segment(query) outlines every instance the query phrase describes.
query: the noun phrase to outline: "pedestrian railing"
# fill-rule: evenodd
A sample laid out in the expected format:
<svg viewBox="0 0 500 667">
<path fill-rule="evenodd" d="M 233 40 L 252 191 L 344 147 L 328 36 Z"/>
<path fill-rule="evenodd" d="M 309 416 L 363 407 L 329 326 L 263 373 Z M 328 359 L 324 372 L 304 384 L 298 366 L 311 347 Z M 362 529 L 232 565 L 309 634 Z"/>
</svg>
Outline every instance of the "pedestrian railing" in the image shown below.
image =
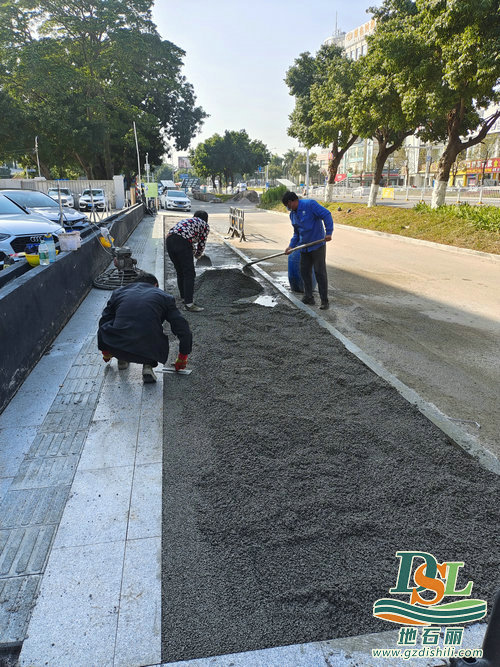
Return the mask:
<svg viewBox="0 0 500 667">
<path fill-rule="evenodd" d="M 467 187 L 448 186 L 446 193 L 446 204 L 458 203 L 485 204 L 500 205 L 500 186 Z M 431 202 L 433 187 L 429 186 L 414 187 L 410 186 L 380 187 L 378 195 L 378 199 L 390 199 L 394 201 L 402 201 Z M 366 186 L 353 188 L 336 186 L 333 190 L 333 198 L 338 197 L 363 200 L 369 200 L 370 187 Z M 325 191 L 315 191 L 312 195 L 315 199 L 324 200 Z"/>
</svg>

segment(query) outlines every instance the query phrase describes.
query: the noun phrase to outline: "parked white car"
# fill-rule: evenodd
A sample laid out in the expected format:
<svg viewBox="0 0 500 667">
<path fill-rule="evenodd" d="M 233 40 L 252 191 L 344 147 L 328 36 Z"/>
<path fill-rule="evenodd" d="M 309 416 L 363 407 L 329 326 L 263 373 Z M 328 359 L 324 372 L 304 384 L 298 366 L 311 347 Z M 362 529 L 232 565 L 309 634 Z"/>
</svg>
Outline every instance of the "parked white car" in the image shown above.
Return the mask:
<svg viewBox="0 0 500 667">
<path fill-rule="evenodd" d="M 188 211 L 191 211 L 191 201 L 183 191 L 177 190 L 165 190 L 160 197 L 160 206 L 165 209 Z"/>
<path fill-rule="evenodd" d="M 49 188 L 47 194 L 58 203 L 60 197 L 62 206 L 66 206 L 74 208 L 75 204 L 74 197 L 70 190 L 67 188 Z"/>
<path fill-rule="evenodd" d="M 32 243 L 39 244 L 45 234 L 52 234 L 56 243 L 58 240 L 58 235 L 64 233 L 64 229 L 58 224 L 50 221 L 43 216 L 32 213 L 28 213 L 8 198 L 0 194 L 0 251 L 9 256 L 24 252 L 27 244 Z M 13 256 L 16 260 L 21 258 Z"/>
<path fill-rule="evenodd" d="M 104 190 L 102 189 L 93 188 L 91 189 L 85 189 L 79 199 L 79 207 L 80 211 L 93 210 L 98 210 L 103 211 L 107 209 L 108 205 L 108 200 Z"/>
</svg>

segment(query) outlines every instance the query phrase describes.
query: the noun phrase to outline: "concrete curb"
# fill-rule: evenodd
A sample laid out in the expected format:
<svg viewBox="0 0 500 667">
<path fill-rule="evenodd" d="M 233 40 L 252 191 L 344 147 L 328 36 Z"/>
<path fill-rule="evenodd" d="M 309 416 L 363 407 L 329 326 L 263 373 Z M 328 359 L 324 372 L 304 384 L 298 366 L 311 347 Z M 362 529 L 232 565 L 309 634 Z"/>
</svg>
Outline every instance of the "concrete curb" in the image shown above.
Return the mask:
<svg viewBox="0 0 500 667">
<path fill-rule="evenodd" d="M 327 330 L 352 353 L 379 376 L 396 389 L 407 401 L 413 405 L 450 438 L 452 442 L 462 449 L 470 456 L 474 458 L 486 469 L 500 476 L 500 462 L 494 454 L 477 442 L 475 438 L 464 431 L 434 405 L 424 399 L 415 391 L 402 382 L 372 357 L 365 352 L 311 308 L 303 303 L 286 289 L 278 283 L 260 267 L 255 264 L 251 268 L 258 272 L 260 276 L 270 283 L 291 302 L 316 320 L 318 324 Z M 224 240 L 225 245 L 232 249 L 245 263 L 251 261 L 243 252 Z"/>
</svg>

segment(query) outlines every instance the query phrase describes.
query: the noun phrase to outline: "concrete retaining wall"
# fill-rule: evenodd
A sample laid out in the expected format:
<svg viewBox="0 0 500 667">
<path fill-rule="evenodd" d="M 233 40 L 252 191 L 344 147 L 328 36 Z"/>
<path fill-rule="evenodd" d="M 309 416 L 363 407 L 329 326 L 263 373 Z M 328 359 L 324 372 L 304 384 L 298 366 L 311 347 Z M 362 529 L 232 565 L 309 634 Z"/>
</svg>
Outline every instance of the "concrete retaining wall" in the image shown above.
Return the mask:
<svg viewBox="0 0 500 667">
<path fill-rule="evenodd" d="M 82 246 L 79 250 L 58 255 L 56 262 L 47 266 L 35 267 L 10 282 L 0 289 L 0 412 L 4 409 L 21 384 L 91 289 L 93 279 L 108 267 L 112 258 L 102 247 L 97 233 L 82 241 Z M 119 214 L 109 226 L 117 246 L 122 245 L 143 218 L 144 210 L 141 204 Z"/>
</svg>

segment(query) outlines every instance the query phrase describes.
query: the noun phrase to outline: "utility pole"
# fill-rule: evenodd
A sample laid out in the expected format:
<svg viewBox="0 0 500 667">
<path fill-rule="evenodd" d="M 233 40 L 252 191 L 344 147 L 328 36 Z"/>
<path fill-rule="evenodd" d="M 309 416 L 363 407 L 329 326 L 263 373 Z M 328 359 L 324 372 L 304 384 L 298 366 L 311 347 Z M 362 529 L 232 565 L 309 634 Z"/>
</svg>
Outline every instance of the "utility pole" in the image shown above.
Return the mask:
<svg viewBox="0 0 500 667">
<path fill-rule="evenodd" d="M 142 181 L 141 177 L 140 160 L 138 144 L 136 126 L 135 122 L 134 120 L 133 124 L 135 140 L 137 156 L 138 170 L 138 181 L 139 192 L 141 192 L 141 187 Z"/>
<path fill-rule="evenodd" d="M 38 150 L 38 136 L 36 136 L 35 139 L 35 150 L 37 162 L 38 172 L 38 176 L 41 177 L 40 166 Z"/>
<path fill-rule="evenodd" d="M 309 148 L 307 148 L 306 151 L 306 171 L 305 186 L 305 190 L 306 198 L 309 194 Z"/>
</svg>

